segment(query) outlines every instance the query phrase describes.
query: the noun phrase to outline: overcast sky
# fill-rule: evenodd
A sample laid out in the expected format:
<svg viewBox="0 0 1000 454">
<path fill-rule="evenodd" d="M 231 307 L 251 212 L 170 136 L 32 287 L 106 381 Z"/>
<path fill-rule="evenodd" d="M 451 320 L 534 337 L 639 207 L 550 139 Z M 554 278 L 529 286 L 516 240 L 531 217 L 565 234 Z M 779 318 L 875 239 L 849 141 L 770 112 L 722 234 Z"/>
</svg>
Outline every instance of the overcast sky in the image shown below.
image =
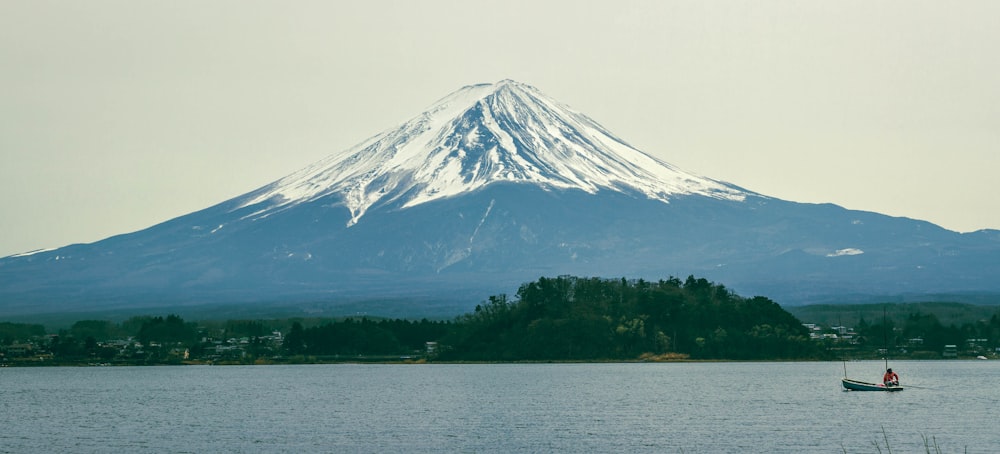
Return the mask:
<svg viewBox="0 0 1000 454">
<path fill-rule="evenodd" d="M 0 1 L 0 256 L 98 239 L 138 230 L 248 192 L 404 121 L 461 86 L 510 78 L 527 83 L 596 120 L 637 148 L 691 172 L 733 183 L 773 197 L 802 202 L 830 202 L 849 208 L 926 220 L 958 232 L 1000 227 L 1000 26 L 1000 2 L 844 1 L 829 2 L 501 1 L 297 2 L 285 1 Z"/>
</svg>

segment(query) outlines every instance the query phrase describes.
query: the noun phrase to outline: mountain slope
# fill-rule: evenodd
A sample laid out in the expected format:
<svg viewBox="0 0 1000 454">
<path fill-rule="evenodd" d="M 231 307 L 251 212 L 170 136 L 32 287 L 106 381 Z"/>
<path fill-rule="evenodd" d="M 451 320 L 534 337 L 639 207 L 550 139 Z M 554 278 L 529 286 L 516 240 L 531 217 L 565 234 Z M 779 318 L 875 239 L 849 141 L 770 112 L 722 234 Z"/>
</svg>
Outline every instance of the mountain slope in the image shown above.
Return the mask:
<svg viewBox="0 0 1000 454">
<path fill-rule="evenodd" d="M 464 87 L 411 120 L 253 192 L 140 231 L 89 244 L 0 259 L 0 315 L 69 311 L 131 311 L 157 307 L 178 308 L 248 306 L 342 313 L 347 310 L 392 315 L 452 315 L 468 309 L 489 295 L 514 292 L 519 284 L 545 276 L 566 274 L 655 279 L 693 274 L 720 282 L 744 295 L 764 294 L 786 304 L 891 295 L 969 292 L 1000 292 L 1000 232 L 955 233 L 926 222 L 849 210 L 832 205 L 801 204 L 779 200 L 680 170 L 632 148 L 593 121 L 528 86 L 511 81 Z"/>
</svg>

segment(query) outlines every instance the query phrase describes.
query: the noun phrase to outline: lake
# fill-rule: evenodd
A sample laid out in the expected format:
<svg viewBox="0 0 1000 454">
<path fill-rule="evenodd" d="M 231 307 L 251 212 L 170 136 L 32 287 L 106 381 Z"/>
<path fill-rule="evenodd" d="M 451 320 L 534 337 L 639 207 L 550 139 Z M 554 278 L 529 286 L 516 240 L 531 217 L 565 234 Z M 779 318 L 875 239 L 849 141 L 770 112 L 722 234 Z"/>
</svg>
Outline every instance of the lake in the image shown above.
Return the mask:
<svg viewBox="0 0 1000 454">
<path fill-rule="evenodd" d="M 899 393 L 847 392 L 840 387 L 846 364 L 839 362 L 539 364 L 479 364 L 107 367 L 0 368 L 0 452 L 192 452 L 685 452 L 788 452 L 871 453 L 886 452 L 884 436 L 895 453 L 925 452 L 925 438 L 943 452 L 1000 453 L 1000 432 L 995 425 L 1000 412 L 1000 361 L 896 361 L 889 363 L 909 388 Z M 877 361 L 846 362 L 849 377 L 878 382 L 885 364 Z"/>
</svg>

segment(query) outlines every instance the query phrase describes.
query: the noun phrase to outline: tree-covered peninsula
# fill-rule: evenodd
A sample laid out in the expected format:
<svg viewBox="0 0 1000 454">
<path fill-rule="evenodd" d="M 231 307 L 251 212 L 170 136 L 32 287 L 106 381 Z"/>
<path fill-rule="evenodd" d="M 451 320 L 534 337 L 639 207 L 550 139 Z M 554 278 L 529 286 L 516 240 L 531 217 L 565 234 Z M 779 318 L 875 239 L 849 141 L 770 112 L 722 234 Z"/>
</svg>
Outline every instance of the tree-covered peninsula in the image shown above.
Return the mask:
<svg viewBox="0 0 1000 454">
<path fill-rule="evenodd" d="M 472 313 L 460 317 L 442 343 L 446 348 L 440 354 L 441 359 L 491 361 L 545 360 L 625 360 L 662 357 L 704 359 L 787 359 L 820 358 L 824 353 L 810 340 L 808 330 L 793 316 L 766 297 L 743 298 L 723 286 L 693 276 L 684 281 L 674 278 L 654 282 L 639 280 L 562 277 L 544 278 L 520 286 L 514 301 L 503 295 L 491 297 Z"/>
</svg>

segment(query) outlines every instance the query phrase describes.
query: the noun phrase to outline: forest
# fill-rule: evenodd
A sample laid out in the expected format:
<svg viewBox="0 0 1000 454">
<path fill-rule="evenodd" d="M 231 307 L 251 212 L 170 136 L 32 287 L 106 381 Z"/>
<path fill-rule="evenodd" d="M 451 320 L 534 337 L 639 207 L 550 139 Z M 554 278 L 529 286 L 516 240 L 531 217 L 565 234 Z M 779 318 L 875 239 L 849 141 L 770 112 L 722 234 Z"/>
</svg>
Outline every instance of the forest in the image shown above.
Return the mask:
<svg viewBox="0 0 1000 454">
<path fill-rule="evenodd" d="M 825 353 L 810 341 L 808 331 L 798 320 L 766 297 L 743 298 L 729 291 L 725 286 L 690 276 L 685 281 L 675 278 L 657 281 L 591 278 L 561 276 L 554 278 L 543 278 L 520 287 L 513 302 L 504 295 L 491 297 L 472 312 L 460 317 L 442 343 L 449 348 L 441 353 L 443 359 L 491 361 L 544 360 L 619 360 L 668 354 L 696 359 L 730 359 L 735 360 L 820 358 Z"/>
<path fill-rule="evenodd" d="M 691 276 L 685 282 L 677 278 L 655 281 L 559 276 L 522 284 L 513 300 L 502 294 L 490 297 L 469 313 L 448 321 L 351 318 L 332 320 L 303 319 L 211 322 L 188 322 L 175 315 L 133 317 L 119 324 L 100 320 L 83 320 L 35 345 L 35 351 L 48 353 L 53 360 L 90 360 L 153 363 L 205 360 L 303 360 L 330 361 L 368 357 L 386 358 L 417 355 L 425 360 L 448 361 L 573 361 L 659 359 L 795 359 L 824 357 L 824 351 L 811 341 L 801 323 L 777 304 L 764 297 L 742 298 L 720 285 Z M 45 331 L 40 325 L 0 324 L 0 343 L 8 346 Z"/>
<path fill-rule="evenodd" d="M 791 360 L 873 356 L 888 347 L 895 356 L 938 358 L 943 345 L 977 342 L 975 354 L 994 350 L 1000 337 L 1000 314 L 971 323 L 943 325 L 935 315 L 917 311 L 890 318 L 858 319 L 850 338 L 833 336 L 831 327 L 818 336 L 776 302 L 761 296 L 747 298 L 735 294 L 724 286 L 691 276 L 684 280 L 673 277 L 657 281 L 561 276 L 524 283 L 512 298 L 504 294 L 490 296 L 468 313 L 451 320 L 413 320 L 346 317 L 335 319 L 296 318 L 263 320 L 187 321 L 178 316 L 135 316 L 118 323 L 106 320 L 82 320 L 50 334 L 42 325 L 0 322 L 0 364 L 9 365 L 74 364 L 80 363 L 125 364 L 237 363 L 250 364 L 355 361 L 431 361 L 454 362 L 696 360 Z"/>
</svg>

